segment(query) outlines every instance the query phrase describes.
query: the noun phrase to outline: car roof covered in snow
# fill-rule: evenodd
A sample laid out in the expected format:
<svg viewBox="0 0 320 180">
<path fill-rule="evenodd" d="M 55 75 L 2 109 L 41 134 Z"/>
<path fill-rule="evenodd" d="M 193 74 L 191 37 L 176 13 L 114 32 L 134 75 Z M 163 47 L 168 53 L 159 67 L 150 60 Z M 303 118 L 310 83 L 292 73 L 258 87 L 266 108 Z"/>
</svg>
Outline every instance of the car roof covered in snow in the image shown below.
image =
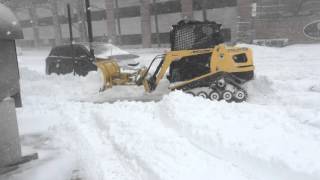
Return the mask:
<svg viewBox="0 0 320 180">
<path fill-rule="evenodd" d="M 0 39 L 23 39 L 23 34 L 21 26 L 20 27 L 19 22 L 14 14 L 9 8 L 4 5 L 0 3 Z"/>
</svg>

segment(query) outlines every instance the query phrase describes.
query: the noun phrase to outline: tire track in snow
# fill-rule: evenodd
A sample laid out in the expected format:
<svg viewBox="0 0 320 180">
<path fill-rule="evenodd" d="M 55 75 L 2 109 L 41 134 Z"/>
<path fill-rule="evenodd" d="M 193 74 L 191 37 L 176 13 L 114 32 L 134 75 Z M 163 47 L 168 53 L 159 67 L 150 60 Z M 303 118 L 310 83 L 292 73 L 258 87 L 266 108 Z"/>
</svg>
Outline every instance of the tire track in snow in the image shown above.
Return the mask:
<svg viewBox="0 0 320 180">
<path fill-rule="evenodd" d="M 266 161 L 253 156 L 248 153 L 233 149 L 224 148 L 222 142 L 218 143 L 213 143 L 207 133 L 207 136 L 202 136 L 193 132 L 200 131 L 205 131 L 205 129 L 196 129 L 196 127 L 192 127 L 188 122 L 184 122 L 183 119 L 176 117 L 173 111 L 172 106 L 166 104 L 166 100 L 165 100 L 158 104 L 158 112 L 162 112 L 158 114 L 158 115 L 162 121 L 165 126 L 172 129 L 182 136 L 186 138 L 191 144 L 208 155 L 230 163 L 244 172 L 249 175 L 250 178 L 260 180 L 281 180 L 285 179 L 296 180 L 316 180 L 320 177 L 300 172 L 297 172 L 291 169 L 287 166 L 281 162 L 276 160 L 270 161 Z M 217 142 L 222 141 L 218 139 Z"/>
<path fill-rule="evenodd" d="M 225 179 L 234 179 L 235 176 L 238 179 L 250 180 L 251 178 L 244 172 L 237 171 L 238 168 L 228 162 L 222 161 L 216 157 L 208 156 L 208 154 L 194 147 L 184 138 L 182 138 L 172 130 L 167 128 L 155 117 L 153 111 L 146 116 L 152 116 L 157 119 L 150 119 L 145 123 L 156 125 L 157 129 L 162 129 L 163 133 L 159 134 L 159 133 L 154 134 L 152 133 L 144 132 L 143 136 L 149 136 L 153 139 L 151 144 L 145 144 L 145 148 L 151 148 L 155 143 L 158 148 L 152 149 L 150 153 L 156 157 L 149 157 L 151 154 L 144 154 L 144 149 L 139 149 L 139 147 L 131 147 L 132 149 L 128 148 L 117 139 L 123 139 L 122 135 L 117 131 L 110 134 L 110 128 L 115 128 L 120 127 L 121 131 L 130 134 L 134 133 L 133 137 L 137 135 L 143 129 L 139 129 L 139 125 L 133 127 L 125 128 L 126 124 L 121 124 L 126 121 L 135 121 L 139 124 L 139 120 L 144 118 L 134 117 L 122 120 L 121 116 L 121 112 L 111 110 L 113 114 L 117 114 L 121 117 L 112 117 L 111 115 L 105 116 L 96 116 L 97 123 L 101 130 L 105 130 L 108 129 L 108 135 L 106 135 L 120 154 L 130 161 L 139 166 L 145 174 L 142 178 L 147 180 L 152 179 L 195 179 L 190 177 L 179 174 L 180 173 L 191 173 L 192 176 L 199 175 L 204 179 L 211 179 L 214 177 Z M 166 134 L 170 134 L 173 142 L 169 144 L 162 144 L 156 136 L 166 136 Z M 170 169 L 170 161 L 168 158 L 173 158 L 175 169 Z M 207 167 L 203 170 L 196 165 L 209 163 Z M 191 160 L 190 164 L 186 165 L 186 167 L 183 165 L 187 159 Z M 163 167 L 159 169 L 159 164 L 164 163 L 165 166 L 169 165 L 168 167 Z M 156 160 L 157 164 L 153 164 L 149 158 Z M 172 150 L 168 149 L 168 145 L 173 149 L 177 150 L 176 152 L 172 152 Z M 184 158 L 184 153 L 193 158 Z M 189 171 L 181 170 L 185 168 L 190 168 Z M 144 137 L 138 137 L 143 141 L 148 142 L 142 138 Z M 156 104 L 151 103 L 150 105 L 156 106 Z M 172 143 L 181 144 L 178 146 Z M 130 106 L 127 110 L 131 111 Z M 94 113 L 98 115 L 102 113 Z M 141 124 L 142 128 L 145 124 Z M 145 104 L 142 106 L 149 106 Z M 218 171 L 214 173 L 211 171 Z M 149 108 L 150 110 L 154 108 Z M 182 145 L 182 149 L 180 149 Z M 169 174 L 162 174 L 167 173 Z"/>
<path fill-rule="evenodd" d="M 115 141 L 111 135 L 110 134 L 110 124 L 106 120 L 105 118 L 100 116 L 99 113 L 95 113 L 97 114 L 94 114 L 95 118 L 95 122 L 97 123 L 97 127 L 99 128 L 103 141 L 108 141 L 111 145 L 115 151 L 116 155 L 117 155 L 119 160 L 123 163 L 125 167 L 130 169 L 131 171 L 135 172 L 136 178 L 138 180 L 138 179 L 145 180 L 160 180 L 160 179 L 156 173 L 151 170 L 148 166 L 142 159 L 137 156 L 133 156 L 131 155 L 127 152 L 121 149 L 121 147 L 115 143 Z"/>
<path fill-rule="evenodd" d="M 114 179 L 125 180 L 133 180 L 140 179 L 135 175 L 137 174 L 126 167 L 126 163 L 120 158 L 115 150 L 114 150 L 111 142 L 104 138 L 102 131 L 96 126 L 95 117 L 89 109 L 94 109 L 91 104 L 70 104 L 68 103 L 63 106 L 63 110 L 67 112 L 72 112 L 73 116 L 66 114 L 65 119 L 68 119 L 68 121 L 58 126 L 52 131 L 55 141 L 61 141 L 56 144 L 69 153 L 73 153 L 78 163 L 77 167 L 73 168 L 79 170 L 79 175 L 81 179 L 96 180 Z"/>
</svg>

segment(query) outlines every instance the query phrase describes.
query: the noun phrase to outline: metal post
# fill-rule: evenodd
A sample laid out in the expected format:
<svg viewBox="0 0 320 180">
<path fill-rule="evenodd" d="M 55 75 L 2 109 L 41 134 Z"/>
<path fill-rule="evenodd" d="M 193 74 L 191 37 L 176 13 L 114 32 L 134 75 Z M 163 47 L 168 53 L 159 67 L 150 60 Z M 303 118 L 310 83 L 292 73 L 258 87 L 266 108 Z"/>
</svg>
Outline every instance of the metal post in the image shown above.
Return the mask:
<svg viewBox="0 0 320 180">
<path fill-rule="evenodd" d="M 88 30 L 89 44 L 90 52 L 93 57 L 94 55 L 94 51 L 92 46 L 93 38 L 92 26 L 91 11 L 90 2 L 89 0 L 85 0 L 86 11 L 87 19 Z"/>
<path fill-rule="evenodd" d="M 157 40 L 158 47 L 161 47 L 160 36 L 159 31 L 158 16 L 157 8 L 155 7 L 156 5 L 156 0 L 153 0 L 153 5 L 154 9 L 153 7 L 154 12 L 155 24 L 155 28 L 156 32 Z"/>
<path fill-rule="evenodd" d="M 70 45 L 73 46 L 73 37 L 72 22 L 71 11 L 70 4 L 67 4 L 67 8 L 68 18 L 69 31 Z"/>
<path fill-rule="evenodd" d="M 73 36 L 72 23 L 71 10 L 70 5 L 68 2 L 67 7 L 68 19 L 69 29 L 70 43 L 71 49 L 72 59 L 73 65 L 73 69 L 75 69 L 75 62 L 73 42 Z M 74 70 L 74 74 L 75 76 L 75 72 Z"/>
</svg>

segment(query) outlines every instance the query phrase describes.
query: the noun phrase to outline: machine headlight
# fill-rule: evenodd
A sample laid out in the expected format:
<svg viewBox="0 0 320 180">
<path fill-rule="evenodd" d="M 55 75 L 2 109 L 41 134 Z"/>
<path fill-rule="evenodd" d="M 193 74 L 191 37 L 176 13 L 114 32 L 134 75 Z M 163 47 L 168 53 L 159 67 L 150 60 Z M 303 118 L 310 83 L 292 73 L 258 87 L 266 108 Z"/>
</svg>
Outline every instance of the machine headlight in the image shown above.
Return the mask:
<svg viewBox="0 0 320 180">
<path fill-rule="evenodd" d="M 248 59 L 247 58 L 246 54 L 244 53 L 240 54 L 238 54 L 233 56 L 233 60 L 237 63 L 243 63 L 247 62 Z"/>
</svg>

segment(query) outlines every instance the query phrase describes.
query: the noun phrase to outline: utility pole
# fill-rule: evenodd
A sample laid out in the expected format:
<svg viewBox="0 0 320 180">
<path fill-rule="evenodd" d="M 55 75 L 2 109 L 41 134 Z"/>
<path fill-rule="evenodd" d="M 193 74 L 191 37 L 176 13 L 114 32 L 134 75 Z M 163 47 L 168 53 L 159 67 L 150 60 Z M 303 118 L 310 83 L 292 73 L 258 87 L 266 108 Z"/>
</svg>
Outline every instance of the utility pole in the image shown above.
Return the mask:
<svg viewBox="0 0 320 180">
<path fill-rule="evenodd" d="M 72 24 L 71 9 L 69 2 L 67 5 L 68 22 L 69 28 L 69 33 L 70 45 L 72 48 L 73 51 L 73 33 Z"/>
<path fill-rule="evenodd" d="M 73 65 L 73 69 L 75 69 L 75 56 L 73 42 L 73 36 L 72 23 L 71 10 L 70 5 L 68 2 L 67 7 L 68 21 L 69 29 L 70 43 L 71 49 L 72 59 Z M 74 74 L 75 76 L 75 72 L 74 70 Z"/>
<path fill-rule="evenodd" d="M 89 46 L 91 55 L 94 57 L 94 51 L 92 46 L 93 38 L 92 26 L 91 11 L 90 2 L 89 0 L 85 0 L 86 13 L 87 17 L 88 32 L 89 42 Z"/>
</svg>

